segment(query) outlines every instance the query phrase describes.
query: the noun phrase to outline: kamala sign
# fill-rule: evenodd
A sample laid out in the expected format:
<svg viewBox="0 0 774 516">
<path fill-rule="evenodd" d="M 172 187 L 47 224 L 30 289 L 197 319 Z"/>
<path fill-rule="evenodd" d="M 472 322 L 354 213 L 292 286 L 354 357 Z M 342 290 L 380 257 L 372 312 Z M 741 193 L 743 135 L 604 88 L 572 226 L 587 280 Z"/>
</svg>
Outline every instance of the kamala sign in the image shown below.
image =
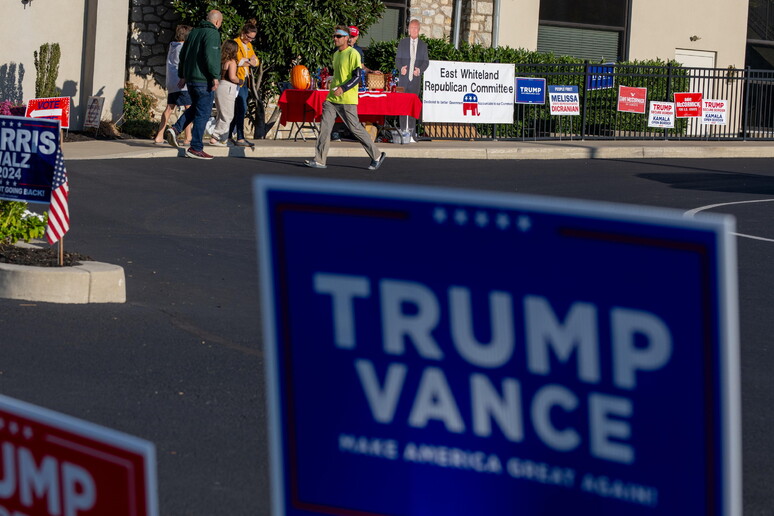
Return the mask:
<svg viewBox="0 0 774 516">
<path fill-rule="evenodd" d="M 346 514 L 352 516 L 453 514 L 476 515 L 600 514 L 736 516 L 740 514 L 740 422 L 733 221 L 725 216 L 692 221 L 678 213 L 558 200 L 389 185 L 260 177 L 255 184 L 264 319 L 273 515 Z"/>
<path fill-rule="evenodd" d="M 515 66 L 510 64 L 473 63 L 463 62 L 431 61 L 423 76 L 423 120 L 427 122 L 486 123 L 500 123 L 513 124 L 513 118 L 515 91 Z"/>
</svg>

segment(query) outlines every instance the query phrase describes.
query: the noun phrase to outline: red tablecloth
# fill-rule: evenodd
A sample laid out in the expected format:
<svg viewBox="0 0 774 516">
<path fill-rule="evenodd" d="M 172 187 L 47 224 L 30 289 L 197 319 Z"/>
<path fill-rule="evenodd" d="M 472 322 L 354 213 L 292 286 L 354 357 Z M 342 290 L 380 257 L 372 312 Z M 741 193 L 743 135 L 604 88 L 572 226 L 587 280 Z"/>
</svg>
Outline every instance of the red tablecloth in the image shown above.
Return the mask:
<svg viewBox="0 0 774 516">
<path fill-rule="evenodd" d="M 358 115 L 362 121 L 372 121 L 383 124 L 385 116 L 394 116 L 407 115 L 416 118 L 420 118 L 422 105 L 418 96 L 410 93 L 370 92 L 359 92 Z M 328 90 L 309 90 L 287 89 L 281 94 L 278 104 L 281 110 L 280 123 L 284 125 L 289 122 L 306 122 L 319 121 L 321 117 L 323 104 L 328 94 Z"/>
</svg>

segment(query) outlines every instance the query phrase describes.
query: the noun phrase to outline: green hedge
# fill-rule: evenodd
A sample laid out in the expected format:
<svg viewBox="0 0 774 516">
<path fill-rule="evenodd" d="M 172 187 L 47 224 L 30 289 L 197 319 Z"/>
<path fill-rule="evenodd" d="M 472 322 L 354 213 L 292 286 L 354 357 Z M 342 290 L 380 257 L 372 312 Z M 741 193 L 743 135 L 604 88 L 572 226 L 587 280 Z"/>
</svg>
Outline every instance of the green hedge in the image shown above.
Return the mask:
<svg viewBox="0 0 774 516">
<path fill-rule="evenodd" d="M 646 115 L 617 112 L 617 93 L 619 84 L 634 87 L 644 87 L 648 89 L 646 102 L 654 101 L 672 101 L 670 93 L 688 90 L 689 81 L 686 70 L 677 61 L 648 60 L 617 63 L 613 65 L 615 76 L 614 88 L 587 92 L 587 97 L 583 98 L 586 62 L 582 59 L 507 47 L 492 48 L 461 42 L 459 50 L 444 40 L 421 37 L 428 45 L 428 53 L 431 60 L 494 63 L 514 63 L 516 77 L 545 77 L 548 85 L 577 85 L 582 96 L 581 103 L 587 102 L 586 126 L 619 131 L 664 132 L 660 130 L 648 128 Z M 557 132 L 580 133 L 582 121 L 581 116 L 551 117 L 548 104 L 544 106 L 524 106 L 522 116 L 518 116 L 521 105 L 516 106 L 513 126 L 498 125 L 498 137 L 520 137 L 525 135 L 528 128 L 521 125 L 535 125 L 535 119 Z M 393 71 L 398 40 L 371 43 L 366 52 L 366 67 L 387 73 Z M 686 124 L 685 119 L 677 119 L 677 129 L 669 130 L 674 134 L 683 134 Z M 477 125 L 478 132 L 483 136 L 491 136 L 492 125 Z"/>
</svg>

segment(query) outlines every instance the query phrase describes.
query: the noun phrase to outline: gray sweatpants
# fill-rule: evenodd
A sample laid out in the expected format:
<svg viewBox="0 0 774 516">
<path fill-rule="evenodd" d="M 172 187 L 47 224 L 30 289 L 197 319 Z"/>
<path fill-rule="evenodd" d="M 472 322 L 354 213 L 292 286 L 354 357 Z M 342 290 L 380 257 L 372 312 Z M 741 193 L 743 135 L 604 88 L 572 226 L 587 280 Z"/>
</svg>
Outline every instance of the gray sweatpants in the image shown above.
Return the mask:
<svg viewBox="0 0 774 516">
<path fill-rule="evenodd" d="M 361 124 L 358 118 L 356 104 L 338 104 L 327 101 L 324 101 L 320 130 L 316 145 L 315 162 L 322 164 L 326 164 L 327 155 L 331 138 L 331 131 L 337 117 L 340 117 L 349 130 L 362 145 L 372 160 L 377 160 L 380 155 L 380 151 L 374 144 L 370 136 Z"/>
</svg>

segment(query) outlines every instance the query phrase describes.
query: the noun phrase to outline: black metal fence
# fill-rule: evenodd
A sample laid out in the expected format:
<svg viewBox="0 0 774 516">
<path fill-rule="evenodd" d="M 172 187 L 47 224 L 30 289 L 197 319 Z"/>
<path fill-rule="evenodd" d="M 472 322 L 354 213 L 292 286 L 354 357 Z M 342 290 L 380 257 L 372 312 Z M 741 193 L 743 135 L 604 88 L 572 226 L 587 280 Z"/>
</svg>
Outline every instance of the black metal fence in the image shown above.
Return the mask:
<svg viewBox="0 0 774 516">
<path fill-rule="evenodd" d="M 774 140 L 774 71 L 745 69 L 691 68 L 675 66 L 610 65 L 601 69 L 600 65 L 578 64 L 532 64 L 516 66 L 516 77 L 545 78 L 547 85 L 578 85 L 580 101 L 580 116 L 551 116 L 549 104 L 515 104 L 513 124 L 451 124 L 427 123 L 422 126 L 424 134 L 434 139 L 515 140 L 589 139 L 638 139 L 717 140 Z M 674 102 L 674 92 L 701 92 L 704 99 L 726 100 L 727 104 L 726 125 L 704 125 L 699 118 L 677 118 L 673 129 L 648 128 L 647 109 L 651 101 Z M 647 88 L 646 114 L 619 112 L 617 106 L 619 85 Z M 588 88 L 591 75 L 600 83 L 606 78 L 613 87 L 602 89 Z"/>
</svg>

